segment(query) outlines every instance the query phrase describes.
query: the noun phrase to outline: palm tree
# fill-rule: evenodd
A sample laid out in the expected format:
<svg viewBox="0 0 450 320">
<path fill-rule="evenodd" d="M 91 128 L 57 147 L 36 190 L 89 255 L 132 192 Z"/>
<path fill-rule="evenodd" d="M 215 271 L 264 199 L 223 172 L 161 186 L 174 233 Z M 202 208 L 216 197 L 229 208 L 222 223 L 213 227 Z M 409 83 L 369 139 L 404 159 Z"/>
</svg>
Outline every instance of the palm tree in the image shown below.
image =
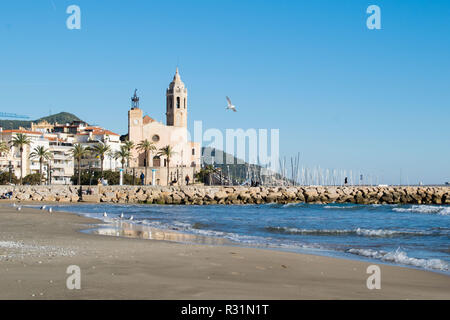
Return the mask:
<svg viewBox="0 0 450 320">
<path fill-rule="evenodd" d="M 158 156 L 162 156 L 166 157 L 167 161 L 167 185 L 169 185 L 170 161 L 170 158 L 176 153 L 170 145 L 168 145 L 159 149 Z"/>
<path fill-rule="evenodd" d="M 134 148 L 135 146 L 133 141 L 127 140 L 124 143 L 124 147 L 128 150 L 129 154 L 127 157 L 127 168 L 131 167 L 130 166 L 130 158 L 132 154 L 131 152 Z"/>
<path fill-rule="evenodd" d="M 37 158 L 39 159 L 40 167 L 39 173 L 40 177 L 40 185 L 42 185 L 42 184 L 43 164 L 45 160 L 49 160 L 52 156 L 52 153 L 47 149 L 43 146 L 36 146 L 33 151 L 33 152 L 30 153 L 30 159 Z"/>
<path fill-rule="evenodd" d="M 148 175 L 147 174 L 147 170 L 149 162 L 149 155 L 151 152 L 152 151 L 156 150 L 156 148 L 153 142 L 151 142 L 146 139 L 144 140 L 142 140 L 137 146 L 137 150 L 142 151 L 145 153 L 145 185 L 147 180 Z"/>
<path fill-rule="evenodd" d="M 127 145 L 122 145 L 119 150 L 114 153 L 114 157 L 117 161 L 117 159 L 121 159 L 122 170 L 124 167 L 126 161 L 130 156 L 130 152 L 126 146 Z"/>
<path fill-rule="evenodd" d="M 104 164 L 103 164 L 105 157 L 110 151 L 110 146 L 102 142 L 97 143 L 94 147 L 90 148 L 90 150 L 94 155 L 100 159 L 101 163 L 101 176 L 103 179 L 103 170 Z"/>
<path fill-rule="evenodd" d="M 3 141 L 0 141 L 0 154 L 7 153 L 5 154 L 9 153 L 10 149 L 7 143 Z"/>
<path fill-rule="evenodd" d="M 12 139 L 10 143 L 11 143 L 13 147 L 19 148 L 21 161 L 20 180 L 20 184 L 22 184 L 22 174 L 23 164 L 22 157 L 24 149 L 24 147 L 31 144 L 31 141 L 29 137 L 25 134 L 21 133 L 17 133 Z"/>
<path fill-rule="evenodd" d="M 75 144 L 72 148 L 71 152 L 73 157 L 77 160 L 78 172 L 78 185 L 81 185 L 81 160 L 89 154 L 89 150 L 81 145 L 82 144 Z"/>
</svg>

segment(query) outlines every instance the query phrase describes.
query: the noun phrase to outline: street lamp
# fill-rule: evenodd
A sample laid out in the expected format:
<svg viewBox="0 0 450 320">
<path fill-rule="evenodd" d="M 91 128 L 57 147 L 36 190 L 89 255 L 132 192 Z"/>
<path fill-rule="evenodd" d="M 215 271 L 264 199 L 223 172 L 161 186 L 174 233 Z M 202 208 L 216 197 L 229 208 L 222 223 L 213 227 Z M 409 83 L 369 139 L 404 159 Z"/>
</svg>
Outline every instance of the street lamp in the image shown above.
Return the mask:
<svg viewBox="0 0 450 320">
<path fill-rule="evenodd" d="M 12 172 L 13 170 L 12 161 L 9 161 L 8 167 L 9 169 L 9 182 L 11 185 L 12 181 Z"/>
</svg>

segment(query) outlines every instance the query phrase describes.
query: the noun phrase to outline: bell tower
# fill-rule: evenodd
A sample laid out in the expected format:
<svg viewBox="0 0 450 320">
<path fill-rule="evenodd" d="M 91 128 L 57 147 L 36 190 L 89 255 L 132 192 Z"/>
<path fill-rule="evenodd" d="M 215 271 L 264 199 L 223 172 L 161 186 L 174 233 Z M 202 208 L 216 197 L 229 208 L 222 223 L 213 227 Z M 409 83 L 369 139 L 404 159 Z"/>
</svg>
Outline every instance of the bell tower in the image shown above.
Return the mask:
<svg viewBox="0 0 450 320">
<path fill-rule="evenodd" d="M 142 135 L 143 115 L 143 111 L 139 107 L 139 98 L 137 95 L 137 90 L 136 88 L 134 95 L 131 99 L 131 108 L 128 112 L 128 138 L 130 141 L 137 142 L 142 140 Z"/>
<path fill-rule="evenodd" d="M 169 126 L 183 127 L 187 127 L 187 90 L 184 84 L 181 80 L 178 69 L 177 67 L 173 81 L 169 85 L 169 87 L 166 91 L 166 125 Z"/>
</svg>

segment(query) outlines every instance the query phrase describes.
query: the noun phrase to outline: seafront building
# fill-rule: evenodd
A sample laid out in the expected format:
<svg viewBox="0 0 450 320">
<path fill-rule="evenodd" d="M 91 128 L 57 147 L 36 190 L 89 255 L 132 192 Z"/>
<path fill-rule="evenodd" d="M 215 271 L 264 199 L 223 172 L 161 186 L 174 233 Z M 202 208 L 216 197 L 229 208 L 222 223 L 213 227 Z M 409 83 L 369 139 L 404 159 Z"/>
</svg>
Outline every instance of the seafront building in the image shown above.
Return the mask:
<svg viewBox="0 0 450 320">
<path fill-rule="evenodd" d="M 200 170 L 201 164 L 201 155 L 200 144 L 188 141 L 187 120 L 188 110 L 187 89 L 182 81 L 177 67 L 175 75 L 166 92 L 166 124 L 157 121 L 148 115 L 144 115 L 143 110 L 139 108 L 139 98 L 136 92 L 132 98 L 131 108 L 128 112 L 128 139 L 134 143 L 135 148 L 131 150 L 131 154 L 128 173 L 133 173 L 138 178 L 142 173 L 149 175 L 144 179 L 147 184 L 165 185 L 169 183 L 184 184 L 186 175 L 192 182 L 196 172 Z M 110 147 L 110 152 L 106 154 L 103 163 L 103 170 L 118 170 L 122 168 L 121 159 L 117 159 L 113 156 L 123 145 L 120 135 L 104 128 L 97 126 L 91 126 L 82 120 L 64 124 L 43 121 L 38 123 L 31 123 L 31 128 L 20 128 L 16 130 L 3 130 L 0 126 L 0 140 L 4 142 L 10 146 L 10 151 L 0 154 L 0 173 L 10 172 L 18 178 L 39 172 L 40 168 L 39 159 L 30 159 L 30 155 L 36 147 L 42 146 L 51 153 L 51 160 L 44 163 L 43 170 L 43 176 L 48 183 L 55 184 L 71 184 L 71 178 L 75 172 L 76 163 L 71 153 L 74 144 L 80 144 L 86 147 L 91 147 L 100 142 Z M 98 157 L 88 157 L 81 160 L 81 170 L 100 170 L 102 164 Z M 29 138 L 30 144 L 24 146 L 22 155 L 17 147 L 11 146 L 11 142 L 18 133 L 24 134 Z M 147 162 L 144 151 L 138 149 L 137 145 L 143 140 L 147 140 L 153 143 L 156 150 L 151 152 Z M 169 162 L 166 156 L 158 156 L 158 150 L 170 144 L 174 152 Z"/>
<path fill-rule="evenodd" d="M 44 163 L 43 170 L 43 178 L 52 184 L 71 184 L 71 178 L 74 174 L 75 163 L 71 151 L 73 145 L 79 143 L 86 147 L 91 146 L 96 143 L 102 142 L 110 146 L 111 152 L 105 157 L 104 164 L 104 170 L 115 170 L 120 167 L 120 162 L 114 158 L 113 153 L 121 148 L 120 135 L 99 127 L 92 127 L 75 124 L 68 124 L 66 125 L 52 125 L 52 127 L 46 126 L 46 128 L 34 126 L 35 131 L 23 128 L 16 130 L 2 130 L 0 127 L 0 140 L 6 142 L 9 146 L 14 136 L 20 133 L 26 135 L 30 140 L 30 145 L 25 145 L 23 149 L 22 159 L 18 148 L 11 146 L 9 152 L 0 155 L 0 172 L 11 172 L 18 178 L 31 174 L 38 173 L 40 169 L 39 159 L 30 158 L 30 154 L 37 146 L 42 146 L 51 153 L 51 160 Z M 92 170 L 99 169 L 101 164 L 99 158 L 88 158 L 82 160 L 82 169 L 88 169 Z M 60 132 L 53 129 L 60 128 Z M 68 127 L 73 129 L 66 130 Z"/>
<path fill-rule="evenodd" d="M 175 184 L 184 184 L 185 177 L 189 175 L 190 181 L 193 181 L 194 175 L 201 168 L 201 155 L 200 144 L 188 140 L 187 120 L 188 110 L 187 89 L 181 79 L 178 69 L 178 67 L 172 81 L 166 91 L 166 124 L 157 121 L 148 115 L 144 116 L 144 112 L 139 106 L 139 98 L 135 92 L 131 100 L 131 108 L 128 112 L 128 139 L 137 145 L 144 140 L 152 142 L 157 150 L 169 145 L 174 149 L 174 153 L 170 160 L 163 156 L 159 156 L 156 150 L 151 153 L 147 159 L 145 159 L 145 152 L 136 148 L 132 150 L 132 154 L 130 166 L 139 172 L 143 172 L 148 161 L 148 167 L 146 180 L 149 184 L 153 182 L 158 185 L 166 185 L 168 181 Z"/>
</svg>

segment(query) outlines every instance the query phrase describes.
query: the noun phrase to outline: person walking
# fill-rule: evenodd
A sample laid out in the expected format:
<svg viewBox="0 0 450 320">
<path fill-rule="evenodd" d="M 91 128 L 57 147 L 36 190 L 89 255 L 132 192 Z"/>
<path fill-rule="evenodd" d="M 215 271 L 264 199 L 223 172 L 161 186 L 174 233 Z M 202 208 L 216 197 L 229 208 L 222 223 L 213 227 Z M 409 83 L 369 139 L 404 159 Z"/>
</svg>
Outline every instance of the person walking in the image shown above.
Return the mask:
<svg viewBox="0 0 450 320">
<path fill-rule="evenodd" d="M 346 177 L 345 176 L 344 185 L 347 185 L 348 183 L 348 178 Z"/>
<path fill-rule="evenodd" d="M 185 179 L 186 183 L 186 185 L 189 185 L 190 178 L 189 175 L 186 175 Z"/>
<path fill-rule="evenodd" d="M 141 185 L 144 185 L 145 176 L 146 175 L 142 172 L 140 176 L 141 181 Z"/>
</svg>

